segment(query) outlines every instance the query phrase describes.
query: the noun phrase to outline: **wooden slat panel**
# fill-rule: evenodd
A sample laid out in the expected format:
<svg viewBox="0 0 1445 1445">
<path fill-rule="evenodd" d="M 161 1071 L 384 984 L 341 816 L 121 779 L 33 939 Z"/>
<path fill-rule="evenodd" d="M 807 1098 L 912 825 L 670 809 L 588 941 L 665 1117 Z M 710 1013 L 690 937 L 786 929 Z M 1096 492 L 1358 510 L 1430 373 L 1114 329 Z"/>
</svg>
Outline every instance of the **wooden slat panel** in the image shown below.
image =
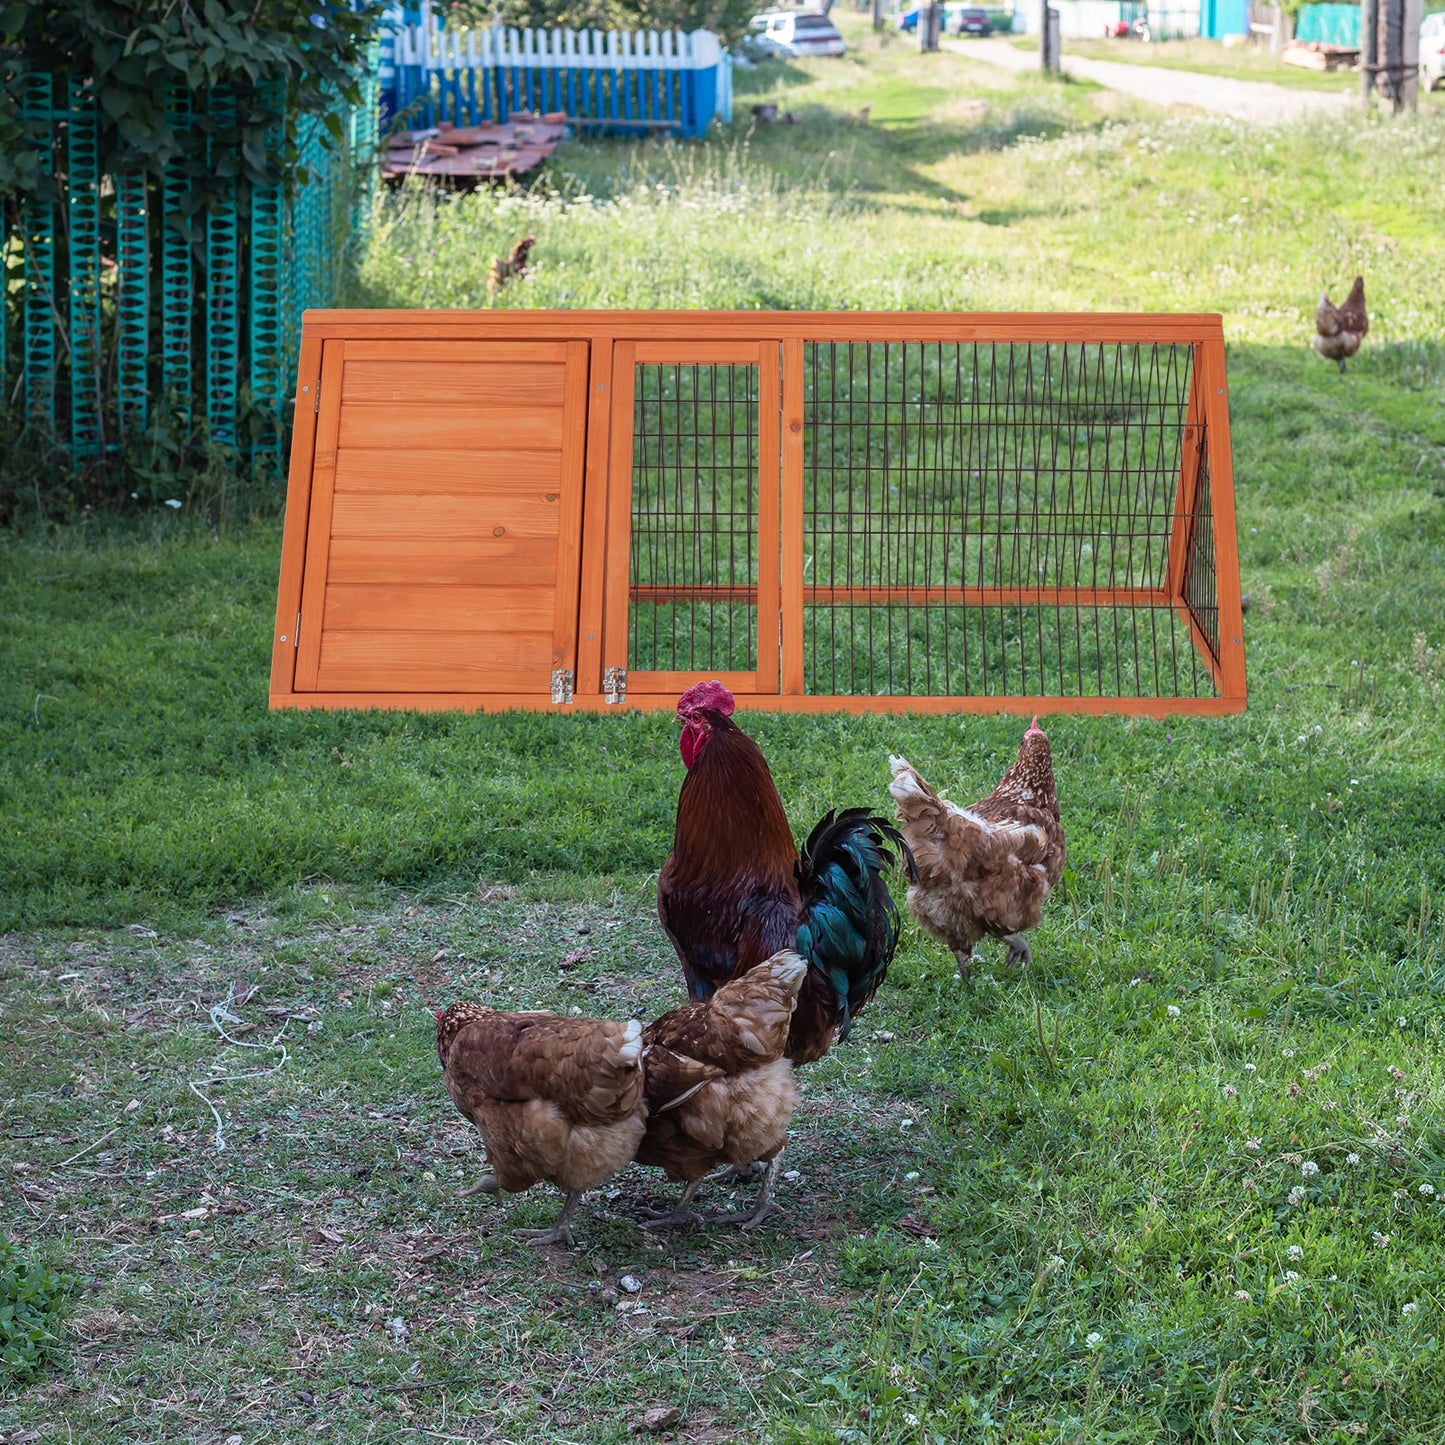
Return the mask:
<svg viewBox="0 0 1445 1445">
<path fill-rule="evenodd" d="M 326 634 L 339 631 L 418 631 L 441 632 L 496 631 L 504 633 L 540 631 L 552 624 L 555 589 L 551 586 L 426 585 L 403 588 L 382 584 L 338 584 L 333 580 L 327 592 L 324 621 Z"/>
<path fill-rule="evenodd" d="M 608 463 L 607 517 L 602 668 L 627 667 L 628 629 L 628 583 L 630 575 L 630 554 L 636 345 L 625 341 L 613 347 L 610 453 Z"/>
<path fill-rule="evenodd" d="M 430 311 L 334 309 L 308 311 L 305 325 L 321 337 L 357 338 L 385 346 L 389 340 L 488 338 L 515 340 L 603 336 L 646 343 L 675 340 L 744 341 L 796 336 L 819 341 L 949 341 L 1014 342 L 1065 341 L 1186 343 L 1222 339 L 1222 317 L 1217 313 L 766 312 L 754 311 Z"/>
<path fill-rule="evenodd" d="M 291 447 L 276 623 L 273 633 L 271 692 L 289 693 L 294 685 L 298 643 L 297 633 L 302 601 L 302 587 L 309 516 L 317 418 L 314 403 L 321 374 L 323 343 L 309 336 L 303 339 L 299 356 L 295 416 Z"/>
<path fill-rule="evenodd" d="M 804 494 L 804 393 L 803 340 L 791 337 L 782 343 L 780 497 L 780 691 L 790 697 L 804 694 L 803 557 L 805 538 Z"/>
<path fill-rule="evenodd" d="M 340 386 L 346 342 L 326 342 L 323 351 L 315 450 L 311 478 L 311 500 L 301 605 L 301 620 L 295 686 L 305 692 L 316 689 L 321 635 L 321 619 L 327 578 L 331 537 L 336 449 L 340 412 Z"/>
<path fill-rule="evenodd" d="M 358 340 L 347 351 L 348 360 L 379 361 L 390 363 L 416 361 L 422 362 L 536 364 L 564 365 L 567 357 L 567 341 L 509 341 L 496 336 L 484 340 Z"/>
<path fill-rule="evenodd" d="M 781 366 L 779 342 L 765 340 L 759 348 L 758 482 L 756 524 L 758 599 L 757 672 L 752 691 L 777 693 L 779 682 L 780 623 L 779 530 Z"/>
<path fill-rule="evenodd" d="M 589 346 L 584 340 L 569 343 L 566 376 L 562 470 L 563 479 L 558 538 L 558 563 L 553 600 L 553 667 L 569 669 L 576 674 L 581 559 L 584 464 L 586 448 L 588 369 Z"/>
<path fill-rule="evenodd" d="M 440 537 L 522 536 L 555 538 L 558 532 L 559 502 L 544 500 L 544 493 L 531 496 L 458 496 L 442 494 L 403 496 L 366 493 L 336 493 L 332 510 L 332 535 L 337 536 L 391 537 L 399 544 L 412 539 Z"/>
<path fill-rule="evenodd" d="M 728 364 L 758 365 L 759 350 L 757 341 L 714 341 L 702 334 L 700 329 L 695 329 L 693 337 L 685 341 L 665 342 L 639 342 L 636 348 L 635 362 L 640 365 L 657 364 L 705 365 Z"/>
<path fill-rule="evenodd" d="M 1203 377 L 1202 390 L 1208 440 L 1218 602 L 1221 690 L 1227 700 L 1244 707 L 1247 691 L 1242 619 L 1242 606 L 1225 353 L 1222 336 L 1200 347 Z"/>
<path fill-rule="evenodd" d="M 554 452 L 506 450 L 377 450 L 352 448 L 339 452 L 336 467 L 336 490 L 415 494 L 438 491 L 465 494 L 501 494 L 509 492 L 559 491 L 562 477 L 562 455 L 560 449 Z"/>
<path fill-rule="evenodd" d="M 343 405 L 439 405 L 557 407 L 563 404 L 565 367 L 493 362 L 464 362 L 441 359 L 423 361 L 383 359 L 359 361 L 348 358 L 343 380 Z"/>
<path fill-rule="evenodd" d="M 393 691 L 500 691 L 540 689 L 548 684 L 553 635 L 549 624 L 538 631 L 526 632 L 328 631 L 323 636 L 318 689 L 339 691 L 376 690 L 380 681 Z"/>
<path fill-rule="evenodd" d="M 801 606 L 854 606 L 873 607 L 901 604 L 919 606 L 948 604 L 975 607 L 1007 606 L 1122 607 L 1169 606 L 1172 599 L 1164 589 L 1135 588 L 1021 587 L 978 587 L 951 585 L 877 586 L 836 586 L 811 584 L 800 588 Z M 645 584 L 631 587 L 628 594 L 633 601 L 650 603 L 687 602 L 757 604 L 757 588 L 740 585 L 693 587 Z"/>
<path fill-rule="evenodd" d="M 552 537 L 521 537 L 509 533 L 500 539 L 492 536 L 428 538 L 423 548 L 399 548 L 391 538 L 334 537 L 331 546 L 330 584 L 388 584 L 411 585 L 444 584 L 486 584 L 505 586 L 553 585 L 557 573 L 557 543 Z"/>
<path fill-rule="evenodd" d="M 563 413 L 560 407 L 529 409 L 451 407 L 428 404 L 401 409 L 387 406 L 349 406 L 343 410 L 338 444 L 341 448 L 412 449 L 435 448 L 477 450 L 502 447 L 513 450 L 561 451 Z"/>
<path fill-rule="evenodd" d="M 590 344 L 589 390 L 579 613 L 579 630 L 576 687 L 578 695 L 600 693 L 607 533 L 607 489 L 611 415 L 612 341 L 608 338 L 593 338 Z"/>
<path fill-rule="evenodd" d="M 1244 700 L 1223 698 L 1136 699 L 1035 697 L 836 697 L 807 695 L 788 699 L 783 709 L 774 693 L 752 696 L 738 692 L 734 694 L 740 709 L 830 715 L 888 714 L 893 715 L 956 713 L 1053 716 L 1076 715 L 1212 716 L 1238 713 L 1244 709 Z M 597 694 L 578 698 L 568 707 L 551 708 L 543 677 L 524 675 L 521 681 L 509 682 L 507 691 L 412 692 L 400 697 L 393 693 L 352 691 L 311 694 L 271 694 L 272 708 L 403 708 L 420 711 L 458 710 L 490 713 L 522 709 L 583 712 L 620 711 Z M 624 711 L 655 712 L 673 709 L 677 693 L 640 694 L 634 698 L 630 693 Z"/>
</svg>

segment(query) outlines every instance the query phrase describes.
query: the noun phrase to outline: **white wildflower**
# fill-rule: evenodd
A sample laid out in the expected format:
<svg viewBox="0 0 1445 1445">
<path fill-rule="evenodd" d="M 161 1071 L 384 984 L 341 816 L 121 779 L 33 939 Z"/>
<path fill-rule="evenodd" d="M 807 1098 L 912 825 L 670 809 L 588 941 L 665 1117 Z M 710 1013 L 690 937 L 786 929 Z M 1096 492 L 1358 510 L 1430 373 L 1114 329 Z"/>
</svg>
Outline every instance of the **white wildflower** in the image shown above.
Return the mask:
<svg viewBox="0 0 1445 1445">
<path fill-rule="evenodd" d="M 1250 1062 L 1244 1065 L 1244 1070 L 1248 1073 L 1254 1073 L 1257 1071 L 1257 1067 L 1254 1063 Z"/>
<path fill-rule="evenodd" d="M 1297 1282 L 1300 1276 L 1297 1271 L 1291 1270 L 1286 1270 L 1282 1276 L 1285 1283 L 1291 1284 Z"/>
<path fill-rule="evenodd" d="M 1233 1296 L 1234 1300 L 1243 1303 L 1251 1302 L 1251 1296 L 1249 1292 L 1240 1288 L 1234 1292 Z"/>
<path fill-rule="evenodd" d="M 1181 1016 L 1181 1009 L 1176 1005 L 1171 1004 L 1166 1007 L 1166 1014 L 1171 1018 L 1177 1018 Z"/>
<path fill-rule="evenodd" d="M 1065 1266 L 1065 1259 L 1061 1256 L 1056 1254 L 1049 1257 L 1048 1264 L 1051 1269 L 1057 1269 Z"/>
<path fill-rule="evenodd" d="M 1319 1166 L 1314 1160 L 1305 1160 L 1300 1166 L 1302 1175 L 1306 1177 L 1311 1177 L 1319 1173 Z"/>
<path fill-rule="evenodd" d="M 1361 1161 L 1361 1157 L 1357 1152 L 1351 1151 L 1346 1157 L 1345 1161 L 1348 1165 L 1355 1166 L 1359 1165 Z"/>
<path fill-rule="evenodd" d="M 1232 1084 L 1226 1084 L 1223 1088 L 1222 1092 L 1225 1098 L 1237 1098 L 1239 1094 L 1238 1088 Z"/>
<path fill-rule="evenodd" d="M 1377 1248 L 1383 1249 L 1388 1247 L 1391 1241 L 1391 1234 L 1375 1231 L 1372 1236 L 1373 1242 Z"/>
<path fill-rule="evenodd" d="M 910 1171 L 904 1175 L 905 1182 L 915 1182 L 921 1177 L 919 1171 Z"/>
<path fill-rule="evenodd" d="M 1402 1308 L 1402 1315 L 1407 1317 L 1415 1313 L 1418 1307 L 1415 1302 L 1408 1302 Z"/>
<path fill-rule="evenodd" d="M 1290 1048 L 1282 1049 L 1282 1057 L 1287 1058 L 1293 1058 L 1295 1055 L 1295 1051 Z"/>
<path fill-rule="evenodd" d="M 1103 1336 L 1098 1332 L 1090 1332 L 1085 1339 L 1085 1346 L 1091 1350 L 1096 1350 L 1100 1348 L 1103 1342 Z"/>
<path fill-rule="evenodd" d="M 1435 1186 L 1428 1182 L 1418 1185 L 1418 1192 L 1423 1195 L 1432 1196 L 1436 1193 Z"/>
<path fill-rule="evenodd" d="M 1293 1207 L 1298 1207 L 1303 1203 L 1305 1196 L 1305 1192 L 1302 1187 L 1296 1186 L 1290 1192 L 1287 1199 L 1288 1204 Z"/>
<path fill-rule="evenodd" d="M 1246 1142 L 1245 1146 L 1248 1151 L 1253 1152 L 1259 1152 L 1262 1147 L 1261 1141 L 1257 1138 L 1248 1138 Z"/>
<path fill-rule="evenodd" d="M 1302 1260 L 1304 1251 L 1302 1247 L 1296 1244 L 1293 1244 L 1287 1247 L 1287 1256 L 1290 1261 L 1297 1262 Z"/>
</svg>

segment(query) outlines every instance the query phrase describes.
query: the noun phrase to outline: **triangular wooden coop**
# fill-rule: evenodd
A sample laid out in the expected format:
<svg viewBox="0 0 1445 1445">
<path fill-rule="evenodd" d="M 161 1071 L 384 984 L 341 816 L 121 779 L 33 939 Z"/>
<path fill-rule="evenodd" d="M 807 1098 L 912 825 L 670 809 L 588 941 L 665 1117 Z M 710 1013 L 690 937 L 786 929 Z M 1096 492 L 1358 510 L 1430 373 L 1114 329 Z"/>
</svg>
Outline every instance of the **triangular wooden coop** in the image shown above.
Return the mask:
<svg viewBox="0 0 1445 1445">
<path fill-rule="evenodd" d="M 572 709 L 669 706 L 692 681 L 718 676 L 745 706 L 798 710 L 1218 713 L 1242 710 L 1246 692 L 1222 325 L 1217 315 L 1109 315 L 313 311 L 305 315 L 271 683 L 273 706 Z"/>
</svg>

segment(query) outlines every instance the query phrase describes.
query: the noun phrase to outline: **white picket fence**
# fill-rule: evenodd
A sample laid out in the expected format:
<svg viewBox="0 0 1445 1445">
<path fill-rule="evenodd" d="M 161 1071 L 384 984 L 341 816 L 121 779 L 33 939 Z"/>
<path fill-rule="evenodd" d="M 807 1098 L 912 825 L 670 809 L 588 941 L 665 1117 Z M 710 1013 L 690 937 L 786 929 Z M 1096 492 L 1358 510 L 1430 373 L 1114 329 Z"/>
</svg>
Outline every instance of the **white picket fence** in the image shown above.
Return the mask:
<svg viewBox="0 0 1445 1445">
<path fill-rule="evenodd" d="M 713 119 L 731 120 L 731 61 L 714 32 L 537 30 L 495 26 L 461 30 L 442 27 L 428 3 L 421 6 L 417 23 L 406 23 L 398 8 L 389 13 L 380 74 L 384 116 L 404 116 L 411 124 L 432 125 L 444 119 L 458 125 L 505 119 L 514 111 L 563 112 L 581 124 L 619 130 L 673 129 L 684 135 L 702 134 Z"/>
</svg>

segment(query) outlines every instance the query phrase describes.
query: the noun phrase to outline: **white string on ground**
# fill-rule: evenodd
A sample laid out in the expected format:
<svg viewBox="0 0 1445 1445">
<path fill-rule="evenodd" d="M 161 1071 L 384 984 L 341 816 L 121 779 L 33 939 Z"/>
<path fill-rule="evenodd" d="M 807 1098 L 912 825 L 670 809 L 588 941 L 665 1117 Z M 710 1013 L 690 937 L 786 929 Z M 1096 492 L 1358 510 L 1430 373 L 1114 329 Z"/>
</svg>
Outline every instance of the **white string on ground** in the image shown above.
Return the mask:
<svg viewBox="0 0 1445 1445">
<path fill-rule="evenodd" d="M 226 1031 L 224 1023 L 239 1024 L 244 1022 L 230 1010 L 237 1001 L 235 983 L 231 982 L 226 999 L 209 1007 L 210 1023 L 226 1042 L 236 1047 L 280 1051 L 281 1057 L 273 1067 L 239 1074 L 214 1074 L 188 1082 L 188 1089 L 210 1109 L 216 1124 L 214 1144 L 218 1152 L 226 1149 L 224 1122 L 214 1103 L 199 1086 L 261 1078 L 277 1073 L 287 1062 L 290 1053 L 280 1041 L 289 1025 L 289 1019 L 271 1042 L 248 1042 L 235 1038 Z"/>
</svg>

